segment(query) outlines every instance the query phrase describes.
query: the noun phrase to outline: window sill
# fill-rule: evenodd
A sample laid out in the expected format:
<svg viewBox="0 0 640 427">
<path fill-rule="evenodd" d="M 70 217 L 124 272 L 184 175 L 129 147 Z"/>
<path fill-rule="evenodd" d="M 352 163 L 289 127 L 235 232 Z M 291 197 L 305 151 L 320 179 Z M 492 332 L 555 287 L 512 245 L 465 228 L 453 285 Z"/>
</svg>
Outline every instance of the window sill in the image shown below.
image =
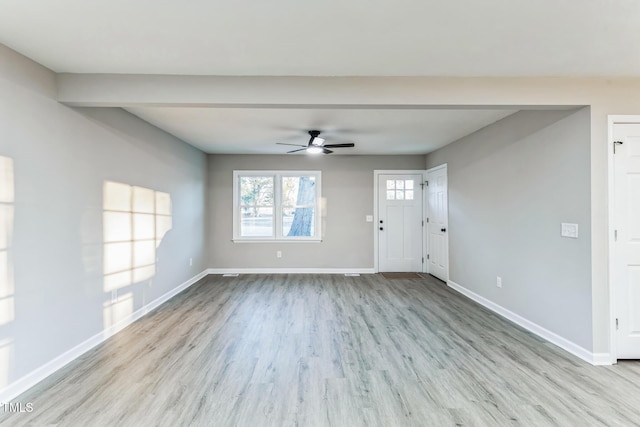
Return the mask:
<svg viewBox="0 0 640 427">
<path fill-rule="evenodd" d="M 323 239 L 251 239 L 237 238 L 232 240 L 233 243 L 321 243 Z"/>
</svg>

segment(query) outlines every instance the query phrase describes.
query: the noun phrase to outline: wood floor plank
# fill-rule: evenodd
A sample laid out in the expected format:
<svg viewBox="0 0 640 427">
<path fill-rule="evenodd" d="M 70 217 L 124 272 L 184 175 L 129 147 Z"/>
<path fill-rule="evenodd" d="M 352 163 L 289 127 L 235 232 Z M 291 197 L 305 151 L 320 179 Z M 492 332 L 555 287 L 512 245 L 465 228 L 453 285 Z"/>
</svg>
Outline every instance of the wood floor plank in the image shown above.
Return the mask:
<svg viewBox="0 0 640 427">
<path fill-rule="evenodd" d="M 623 362 L 614 366 L 594 367 L 505 320 L 431 278 L 389 280 L 379 276 L 301 275 L 245 275 L 229 279 L 211 275 L 14 400 L 33 403 L 33 413 L 0 413 L 0 426 L 141 426 L 486 426 L 640 426 L 640 362 Z"/>
</svg>

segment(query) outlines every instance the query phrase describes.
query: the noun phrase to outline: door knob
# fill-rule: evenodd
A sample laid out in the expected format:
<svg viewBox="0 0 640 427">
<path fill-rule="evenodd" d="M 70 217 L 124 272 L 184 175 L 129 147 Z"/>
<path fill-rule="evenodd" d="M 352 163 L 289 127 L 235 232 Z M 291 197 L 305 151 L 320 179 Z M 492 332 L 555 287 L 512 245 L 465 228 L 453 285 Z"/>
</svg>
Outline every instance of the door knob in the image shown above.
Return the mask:
<svg viewBox="0 0 640 427">
<path fill-rule="evenodd" d="M 378 221 L 380 222 L 381 225 L 383 222 L 383 220 Z"/>
<path fill-rule="evenodd" d="M 446 228 L 442 228 L 441 231 L 441 232 L 445 233 L 443 232 L 446 232 Z"/>
<path fill-rule="evenodd" d="M 383 227 L 380 227 L 379 230 L 382 231 L 383 231 Z"/>
</svg>

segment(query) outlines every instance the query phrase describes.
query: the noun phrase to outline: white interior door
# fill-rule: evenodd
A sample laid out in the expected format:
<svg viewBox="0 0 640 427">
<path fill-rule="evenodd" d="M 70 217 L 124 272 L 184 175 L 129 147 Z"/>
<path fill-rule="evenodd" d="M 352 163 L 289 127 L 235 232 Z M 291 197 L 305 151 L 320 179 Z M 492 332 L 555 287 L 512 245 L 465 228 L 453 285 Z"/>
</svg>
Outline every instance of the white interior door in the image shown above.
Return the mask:
<svg viewBox="0 0 640 427">
<path fill-rule="evenodd" d="M 378 268 L 380 272 L 421 272 L 423 263 L 423 225 L 422 174 L 394 174 L 392 175 L 379 175 L 378 182 L 378 221 L 377 228 L 379 245 L 378 252 Z"/>
<path fill-rule="evenodd" d="M 617 359 L 640 359 L 640 124 L 614 124 L 614 140 L 622 143 L 615 144 L 614 165 L 614 225 L 615 229 L 613 281 L 615 300 L 615 312 L 617 320 L 616 343 Z"/>
<path fill-rule="evenodd" d="M 427 172 L 427 237 L 428 241 L 427 264 L 427 272 L 432 275 L 446 282 L 448 279 L 448 240 L 447 236 L 448 230 L 447 170 L 446 165 Z"/>
</svg>

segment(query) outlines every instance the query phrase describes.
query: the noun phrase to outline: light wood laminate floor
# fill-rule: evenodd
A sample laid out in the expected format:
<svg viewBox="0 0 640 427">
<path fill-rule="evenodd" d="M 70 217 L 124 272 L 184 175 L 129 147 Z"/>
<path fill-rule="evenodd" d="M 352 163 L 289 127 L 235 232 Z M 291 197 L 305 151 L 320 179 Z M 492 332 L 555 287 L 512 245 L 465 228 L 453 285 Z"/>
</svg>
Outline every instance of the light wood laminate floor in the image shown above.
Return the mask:
<svg viewBox="0 0 640 427">
<path fill-rule="evenodd" d="M 233 279 L 211 275 L 16 399 L 33 403 L 33 413 L 0 415 L 0 425 L 129 426 L 497 426 L 506 425 L 543 426 L 623 426 L 640 425 L 640 363 L 630 362 L 595 368 L 499 317 L 431 278 L 388 280 L 379 275 L 348 277 L 336 275 L 244 275 Z"/>
</svg>

